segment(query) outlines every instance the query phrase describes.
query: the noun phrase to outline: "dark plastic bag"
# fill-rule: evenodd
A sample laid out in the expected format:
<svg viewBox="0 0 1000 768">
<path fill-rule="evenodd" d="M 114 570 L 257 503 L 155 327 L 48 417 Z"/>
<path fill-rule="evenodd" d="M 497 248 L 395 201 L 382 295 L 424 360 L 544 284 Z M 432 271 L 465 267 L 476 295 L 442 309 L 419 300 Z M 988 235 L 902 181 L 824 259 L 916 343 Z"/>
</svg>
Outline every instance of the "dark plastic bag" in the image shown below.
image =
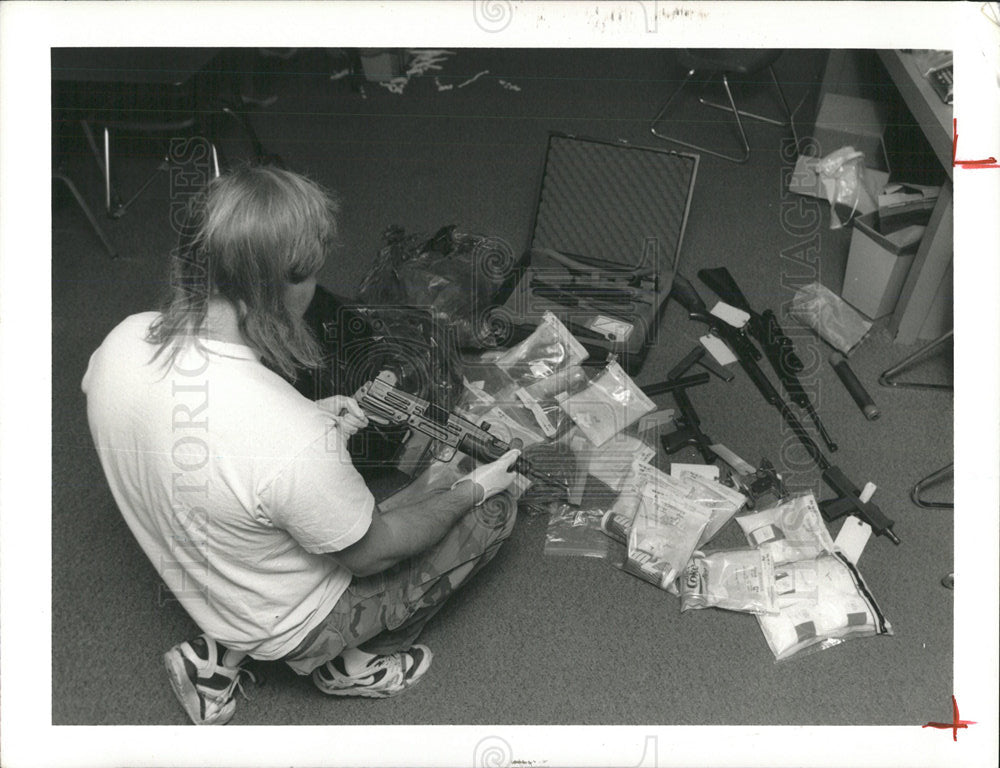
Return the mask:
<svg viewBox="0 0 1000 768">
<path fill-rule="evenodd" d="M 372 268 L 361 282 L 358 293 L 361 302 L 378 305 L 406 305 L 428 309 L 454 332 L 454 342 L 461 348 L 483 349 L 497 345 L 496 330 L 491 324 L 491 311 L 505 287 L 514 282 L 516 262 L 512 249 L 501 239 L 459 232 L 450 224 L 429 237 L 425 234 L 406 234 L 402 227 L 392 226 L 383 235 L 384 244 Z"/>
</svg>

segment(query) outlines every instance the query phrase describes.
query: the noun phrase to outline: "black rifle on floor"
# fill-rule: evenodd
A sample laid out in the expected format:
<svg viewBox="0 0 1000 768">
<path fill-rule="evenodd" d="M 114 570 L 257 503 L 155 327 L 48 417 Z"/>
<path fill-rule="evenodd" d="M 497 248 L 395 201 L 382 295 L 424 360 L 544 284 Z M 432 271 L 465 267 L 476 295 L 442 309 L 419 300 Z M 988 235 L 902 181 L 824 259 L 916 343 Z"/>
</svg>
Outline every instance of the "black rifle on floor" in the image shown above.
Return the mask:
<svg viewBox="0 0 1000 768">
<path fill-rule="evenodd" d="M 449 461 L 458 450 L 481 462 L 493 462 L 512 448 L 520 448 L 520 441 L 508 443 L 489 433 L 487 424 L 478 425 L 427 401 L 392 386 L 382 379 L 377 378 L 364 384 L 358 392 L 357 402 L 368 415 L 396 425 L 405 425 L 439 442 L 433 455 L 440 460 Z M 529 478 L 562 487 L 567 484 L 534 466 L 521 454 L 513 465 L 516 471 Z"/>
<path fill-rule="evenodd" d="M 738 362 L 767 402 L 777 409 L 816 465 L 820 468 L 824 481 L 839 497 L 821 503 L 820 507 L 826 520 L 833 520 L 848 514 L 854 514 L 870 525 L 877 535 L 885 536 L 895 544 L 901 543 L 892 529 L 894 522 L 883 514 L 876 504 L 861 500 L 859 491 L 846 477 L 840 469 L 832 465 L 812 439 L 791 408 L 784 400 L 758 365 L 751 349 L 756 350 L 744 331 L 711 314 L 692 284 L 680 274 L 675 274 L 670 295 L 687 309 L 690 319 L 704 323 L 727 344 L 735 354 Z"/>
<path fill-rule="evenodd" d="M 829 450 L 835 452 L 838 446 L 833 442 L 797 376 L 805 367 L 796 354 L 792 340 L 785 334 L 772 310 L 767 309 L 760 313 L 754 311 L 726 267 L 698 270 L 698 277 L 725 302 L 747 313 L 750 317 L 748 327 L 751 335 L 757 340 L 791 400 L 808 414 Z"/>
</svg>

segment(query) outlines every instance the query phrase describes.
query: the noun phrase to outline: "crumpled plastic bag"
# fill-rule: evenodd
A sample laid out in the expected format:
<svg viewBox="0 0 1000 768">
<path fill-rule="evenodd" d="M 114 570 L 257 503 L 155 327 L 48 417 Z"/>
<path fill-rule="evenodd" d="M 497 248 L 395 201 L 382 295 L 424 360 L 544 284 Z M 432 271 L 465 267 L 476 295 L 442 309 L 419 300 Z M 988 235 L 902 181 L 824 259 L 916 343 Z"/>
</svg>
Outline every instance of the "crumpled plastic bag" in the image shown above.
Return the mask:
<svg viewBox="0 0 1000 768">
<path fill-rule="evenodd" d="M 815 282 L 801 287 L 794 296 L 789 311 L 794 318 L 817 333 L 825 341 L 839 351 L 846 355 L 861 341 L 873 325 L 839 297 L 820 283 Z"/>
<path fill-rule="evenodd" d="M 876 205 L 875 200 L 878 191 L 869 189 L 868 182 L 865 175 L 865 154 L 847 145 L 821 158 L 808 158 L 807 164 L 817 175 L 820 184 L 831 207 L 830 229 L 839 229 L 852 219 L 858 209 L 867 210 Z M 850 213 L 845 222 L 841 222 L 837 210 L 838 205 L 849 209 Z"/>
</svg>

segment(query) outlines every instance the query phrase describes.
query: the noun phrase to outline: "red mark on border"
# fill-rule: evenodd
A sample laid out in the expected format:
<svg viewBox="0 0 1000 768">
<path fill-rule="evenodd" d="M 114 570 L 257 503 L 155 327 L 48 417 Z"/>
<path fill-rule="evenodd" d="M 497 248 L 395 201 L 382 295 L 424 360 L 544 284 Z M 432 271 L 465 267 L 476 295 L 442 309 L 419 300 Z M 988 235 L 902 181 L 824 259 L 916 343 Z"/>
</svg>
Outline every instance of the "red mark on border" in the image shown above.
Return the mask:
<svg viewBox="0 0 1000 768">
<path fill-rule="evenodd" d="M 960 719 L 959 710 L 955 696 L 952 696 L 953 710 L 953 723 L 948 723 L 930 722 L 921 727 L 925 728 L 929 727 L 948 730 L 949 729 L 953 730 L 953 741 L 957 741 L 957 732 L 959 728 L 967 729 L 969 725 L 976 724 L 976 721 L 966 720 Z"/>
<path fill-rule="evenodd" d="M 958 139 L 957 124 L 957 118 L 953 118 L 953 167 L 960 167 L 965 169 L 1000 168 L 995 157 L 990 157 L 985 159 L 973 160 L 956 160 Z"/>
</svg>

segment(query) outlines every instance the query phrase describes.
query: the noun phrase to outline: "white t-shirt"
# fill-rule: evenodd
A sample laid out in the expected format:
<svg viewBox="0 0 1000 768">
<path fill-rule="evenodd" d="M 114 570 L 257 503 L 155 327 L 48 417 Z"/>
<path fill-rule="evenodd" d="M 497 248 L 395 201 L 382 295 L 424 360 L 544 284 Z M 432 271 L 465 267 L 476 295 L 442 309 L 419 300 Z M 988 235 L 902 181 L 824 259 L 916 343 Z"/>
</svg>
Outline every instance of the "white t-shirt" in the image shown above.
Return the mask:
<svg viewBox="0 0 1000 768">
<path fill-rule="evenodd" d="M 83 383 L 90 427 L 111 491 L 128 525 L 159 574 L 203 632 L 227 646 L 265 660 L 277 659 L 292 651 L 331 610 L 350 582 L 350 574 L 323 553 L 340 550 L 362 538 L 370 524 L 375 501 L 347 454 L 345 437 L 319 407 L 266 367 L 248 346 L 209 340 L 191 343 L 169 364 L 165 353 L 150 363 L 157 347 L 144 339 L 156 312 L 130 316 L 112 331 L 91 358 Z"/>
</svg>

